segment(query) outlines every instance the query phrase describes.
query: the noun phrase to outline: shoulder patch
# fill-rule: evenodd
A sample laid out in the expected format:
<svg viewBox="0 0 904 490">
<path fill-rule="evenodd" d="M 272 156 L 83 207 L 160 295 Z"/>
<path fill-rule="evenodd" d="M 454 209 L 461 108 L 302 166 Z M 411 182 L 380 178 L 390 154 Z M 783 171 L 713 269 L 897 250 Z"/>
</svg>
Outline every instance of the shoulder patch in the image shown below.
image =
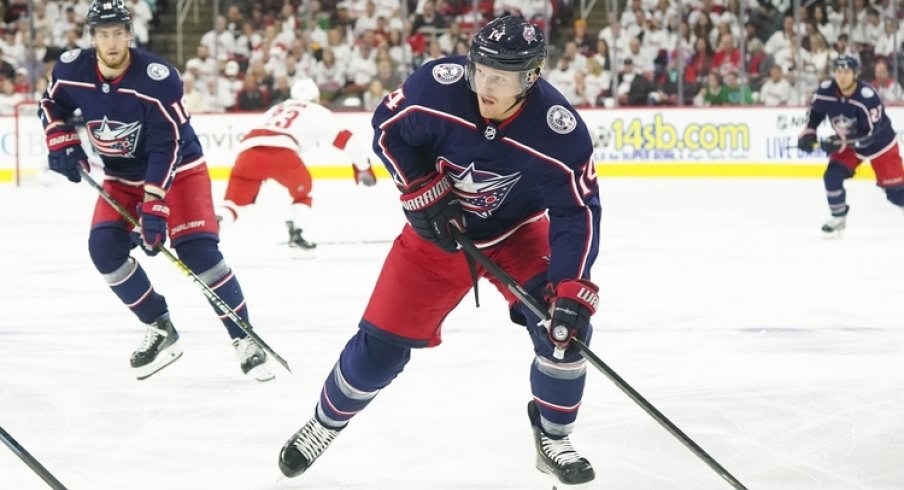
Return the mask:
<svg viewBox="0 0 904 490">
<path fill-rule="evenodd" d="M 861 95 L 865 98 L 871 98 L 875 96 L 875 92 L 872 88 L 865 86 L 861 88 Z"/>
<path fill-rule="evenodd" d="M 441 84 L 448 85 L 455 83 L 463 77 L 464 73 L 464 68 L 461 64 L 448 63 L 444 63 L 434 66 L 432 73 L 435 80 Z"/>
<path fill-rule="evenodd" d="M 76 48 L 65 52 L 60 56 L 59 60 L 64 63 L 70 63 L 77 59 L 81 53 L 81 49 Z"/>
<path fill-rule="evenodd" d="M 170 72 L 169 68 L 162 64 L 158 63 L 152 63 L 147 66 L 147 73 L 150 78 L 156 81 L 160 81 L 165 79 L 169 77 Z"/>
<path fill-rule="evenodd" d="M 560 105 L 554 105 L 548 109 L 546 117 L 547 122 L 550 128 L 557 133 L 562 134 L 567 134 L 573 131 L 577 125 L 577 121 L 575 116 L 571 111 Z"/>
<path fill-rule="evenodd" d="M 832 84 L 832 80 L 824 80 L 824 81 L 820 83 L 820 88 L 824 89 L 828 89 L 831 85 Z"/>
</svg>

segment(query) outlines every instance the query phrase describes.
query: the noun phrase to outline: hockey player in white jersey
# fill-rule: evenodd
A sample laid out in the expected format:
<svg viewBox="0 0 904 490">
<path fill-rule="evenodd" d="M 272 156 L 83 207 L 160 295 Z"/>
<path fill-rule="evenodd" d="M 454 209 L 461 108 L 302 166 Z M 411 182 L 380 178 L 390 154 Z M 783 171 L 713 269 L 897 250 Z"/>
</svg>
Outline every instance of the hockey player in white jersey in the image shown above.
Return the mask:
<svg viewBox="0 0 904 490">
<path fill-rule="evenodd" d="M 264 180 L 272 179 L 287 189 L 292 199 L 291 217 L 287 222 L 290 246 L 308 250 L 315 248 L 316 244 L 301 234 L 310 223 L 306 216 L 310 214 L 312 203 L 312 178 L 303 158 L 303 154 L 319 144 L 328 144 L 341 151 L 352 161 L 353 173 L 356 183 L 371 186 L 375 185 L 376 177 L 369 161 L 369 141 L 336 124 L 332 112 L 318 103 L 320 96 L 319 89 L 312 79 L 304 79 L 295 81 L 290 91 L 290 99 L 274 106 L 265 113 L 262 122 L 243 137 L 238 155 L 230 176 L 220 217 L 228 222 L 238 219 L 241 208 L 254 203 Z"/>
</svg>

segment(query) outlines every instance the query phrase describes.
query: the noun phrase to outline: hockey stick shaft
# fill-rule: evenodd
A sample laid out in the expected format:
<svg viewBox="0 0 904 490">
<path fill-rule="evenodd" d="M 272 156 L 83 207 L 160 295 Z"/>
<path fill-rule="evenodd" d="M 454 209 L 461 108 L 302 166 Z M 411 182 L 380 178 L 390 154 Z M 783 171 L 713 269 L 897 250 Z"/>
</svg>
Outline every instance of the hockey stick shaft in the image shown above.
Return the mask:
<svg viewBox="0 0 904 490">
<path fill-rule="evenodd" d="M 7 432 L 0 426 L 0 440 L 7 446 L 40 477 L 54 490 L 67 490 L 65 486 L 61 483 L 39 462 Z"/>
<path fill-rule="evenodd" d="M 614 384 L 671 434 L 733 487 L 739 490 L 748 490 L 745 486 L 649 402 L 594 353 L 584 342 L 575 338 L 572 342 L 584 358 L 611 380 Z M 501 267 L 496 264 L 487 256 L 468 238 L 456 230 L 452 230 L 453 234 L 456 240 L 465 252 L 472 257 L 491 274 L 502 283 L 527 307 L 542 320 L 549 321 L 550 316 L 547 310 Z"/>
<path fill-rule="evenodd" d="M 225 301 L 202 280 L 182 261 L 178 258 L 166 247 L 162 244 L 158 244 L 156 248 L 201 290 L 207 299 L 212 303 L 260 346 L 270 354 L 281 365 L 289 372 L 292 372 L 286 361 L 267 344 Z M 99 193 L 101 197 L 135 228 L 140 228 L 140 222 L 116 200 L 82 168 L 78 167 L 80 173 L 83 179 Z"/>
</svg>

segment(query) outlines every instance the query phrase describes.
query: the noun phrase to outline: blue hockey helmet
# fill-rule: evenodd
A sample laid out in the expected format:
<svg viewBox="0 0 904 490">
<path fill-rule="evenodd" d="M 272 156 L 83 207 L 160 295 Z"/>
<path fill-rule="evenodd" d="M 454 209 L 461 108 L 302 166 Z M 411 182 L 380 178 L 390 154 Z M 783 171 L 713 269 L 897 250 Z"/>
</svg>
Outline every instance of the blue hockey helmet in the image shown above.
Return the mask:
<svg viewBox="0 0 904 490">
<path fill-rule="evenodd" d="M 86 16 L 86 23 L 89 27 L 92 36 L 96 27 L 106 25 L 123 24 L 127 30 L 131 30 L 131 14 L 129 10 L 125 5 L 123 0 L 94 0 L 91 4 L 88 12 Z"/>
<path fill-rule="evenodd" d="M 856 74 L 859 70 L 859 63 L 857 59 L 853 56 L 848 54 L 842 54 L 835 59 L 833 63 L 833 71 L 844 68 L 853 70 Z"/>
<path fill-rule="evenodd" d="M 529 74 L 538 74 L 545 61 L 547 54 L 547 47 L 543 32 L 522 18 L 511 16 L 505 16 L 490 21 L 476 34 L 470 46 L 468 57 L 469 61 L 468 80 L 472 88 L 476 91 L 474 79 L 475 65 L 483 65 L 494 69 L 511 72 L 521 72 L 521 92 L 522 96 L 532 86 L 536 76 L 530 78 Z"/>
</svg>

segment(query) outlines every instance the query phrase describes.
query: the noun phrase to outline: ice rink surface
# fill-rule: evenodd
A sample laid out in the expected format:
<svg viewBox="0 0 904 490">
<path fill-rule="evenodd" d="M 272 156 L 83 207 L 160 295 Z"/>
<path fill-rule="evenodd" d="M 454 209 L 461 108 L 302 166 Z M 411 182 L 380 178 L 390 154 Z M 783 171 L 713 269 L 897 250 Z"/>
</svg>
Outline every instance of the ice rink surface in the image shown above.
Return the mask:
<svg viewBox="0 0 904 490">
<path fill-rule="evenodd" d="M 281 444 L 311 416 L 323 380 L 356 326 L 391 240 L 404 222 L 394 187 L 387 181 L 367 190 L 344 180 L 315 182 L 316 239 L 322 243 L 315 259 L 294 260 L 284 244 L 287 201 L 276 187 L 266 187 L 258 206 L 223 233 L 222 250 L 243 284 L 257 332 L 291 364 L 294 376 L 278 370 L 278 379 L 263 385 L 241 375 L 226 333 L 196 287 L 163 257 L 141 259 L 158 290 L 166 296 L 186 354 L 179 361 L 145 381 L 135 381 L 127 360 L 142 338 L 142 326 L 117 300 L 93 268 L 85 246 L 95 193 L 86 184 L 23 188 L 0 185 L 0 424 L 71 490 L 456 489 L 551 489 L 554 482 L 534 469 L 534 450 L 526 413 L 531 346 L 526 334 L 508 321 L 502 298 L 484 281 L 479 310 L 469 295 L 447 320 L 441 347 L 415 352 L 405 372 L 359 416 L 305 475 L 283 479 L 275 463 Z M 601 181 L 603 212 L 601 254 L 593 272 L 602 296 L 592 349 L 639 392 L 751 489 L 904 489 L 904 218 L 869 181 L 850 182 L 848 230 L 842 240 L 821 240 L 819 227 L 827 214 L 820 180 L 611 179 Z M 594 464 L 598 477 L 587 489 L 721 489 L 730 487 L 603 376 L 589 367 L 587 388 L 573 443 Z M 49 488 L 7 448 L 0 446 L 0 490 L 25 490 Z"/>
</svg>

